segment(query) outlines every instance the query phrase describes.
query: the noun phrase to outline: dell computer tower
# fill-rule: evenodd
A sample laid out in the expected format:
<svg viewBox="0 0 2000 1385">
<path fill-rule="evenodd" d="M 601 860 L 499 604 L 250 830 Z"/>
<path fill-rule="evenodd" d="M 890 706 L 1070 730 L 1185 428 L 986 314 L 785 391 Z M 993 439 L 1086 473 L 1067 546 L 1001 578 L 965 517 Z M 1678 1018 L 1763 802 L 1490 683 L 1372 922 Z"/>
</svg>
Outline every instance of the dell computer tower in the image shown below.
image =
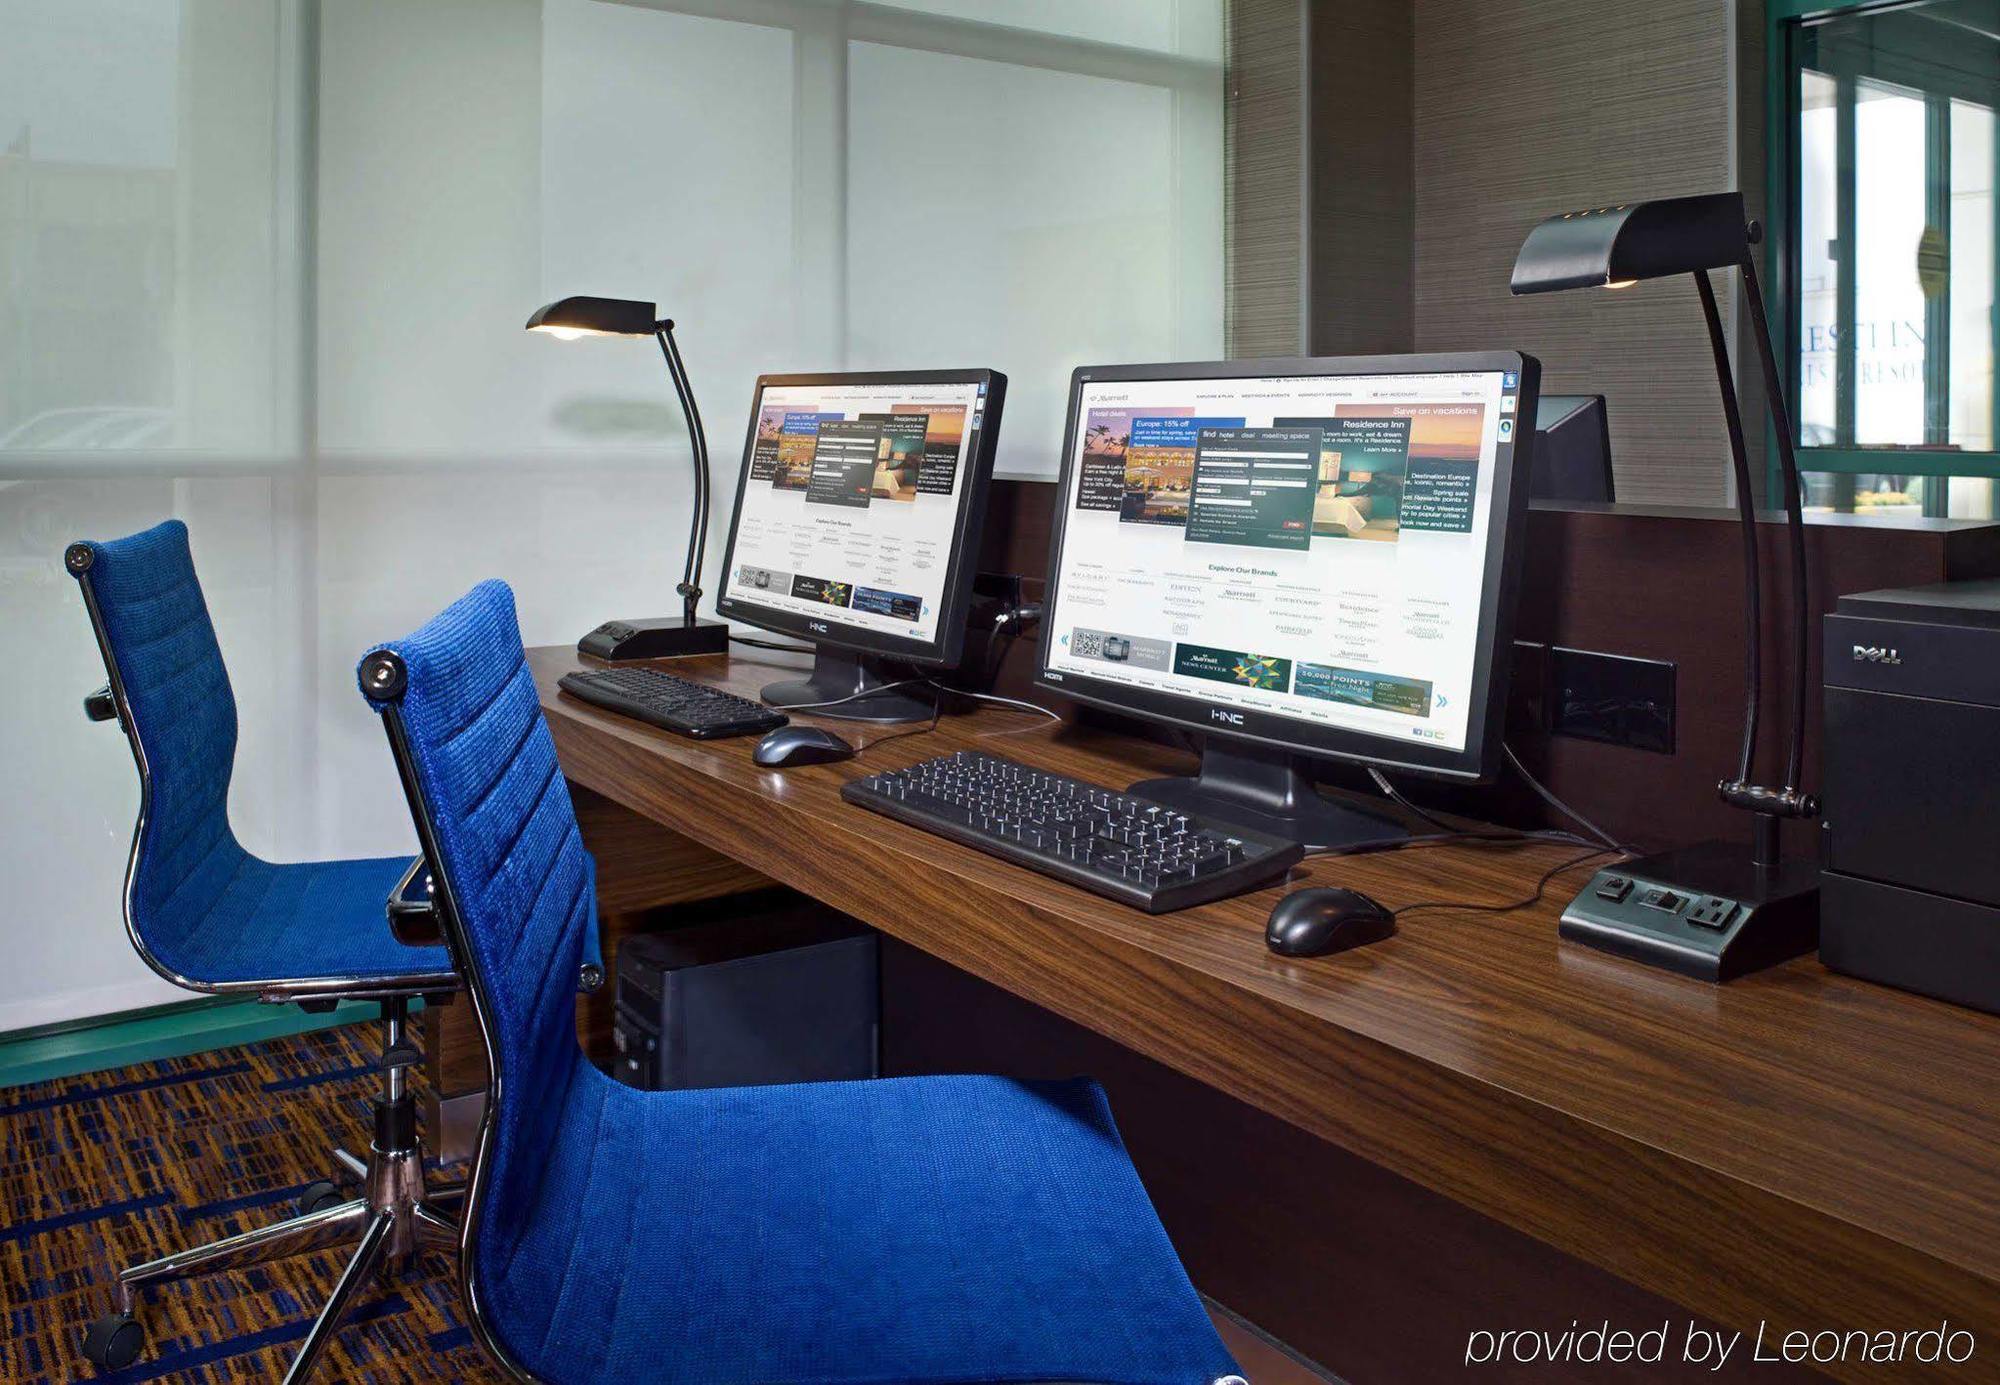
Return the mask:
<svg viewBox="0 0 2000 1385">
<path fill-rule="evenodd" d="M 2000 1014 L 2000 854 L 1991 827 L 2000 817 L 2000 780 L 1990 769 L 2000 758 L 2000 581 L 1985 580 L 1843 596 L 1824 624 L 1824 870 L 1821 883 L 1820 957 L 1833 969 Z"/>
</svg>

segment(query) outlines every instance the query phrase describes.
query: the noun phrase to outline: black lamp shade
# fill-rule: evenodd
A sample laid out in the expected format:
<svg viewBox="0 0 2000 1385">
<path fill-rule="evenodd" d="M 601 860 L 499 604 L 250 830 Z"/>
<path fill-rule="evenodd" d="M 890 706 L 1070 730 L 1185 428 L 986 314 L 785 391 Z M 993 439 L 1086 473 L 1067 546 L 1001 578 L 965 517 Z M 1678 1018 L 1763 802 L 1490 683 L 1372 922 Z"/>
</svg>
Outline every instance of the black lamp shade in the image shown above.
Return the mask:
<svg viewBox="0 0 2000 1385">
<path fill-rule="evenodd" d="M 1748 263 L 1750 236 L 1741 193 L 1731 192 L 1627 204 L 1558 214 L 1538 224 L 1526 238 L 1513 269 L 1511 288 L 1516 295 L 1589 287 L 1616 286 L 1642 280 Z"/>
<path fill-rule="evenodd" d="M 560 337 L 599 335 L 654 336 L 657 327 L 656 310 L 654 303 L 590 296 L 571 296 L 546 305 L 535 312 L 526 323 L 527 330 L 541 331 Z"/>
</svg>

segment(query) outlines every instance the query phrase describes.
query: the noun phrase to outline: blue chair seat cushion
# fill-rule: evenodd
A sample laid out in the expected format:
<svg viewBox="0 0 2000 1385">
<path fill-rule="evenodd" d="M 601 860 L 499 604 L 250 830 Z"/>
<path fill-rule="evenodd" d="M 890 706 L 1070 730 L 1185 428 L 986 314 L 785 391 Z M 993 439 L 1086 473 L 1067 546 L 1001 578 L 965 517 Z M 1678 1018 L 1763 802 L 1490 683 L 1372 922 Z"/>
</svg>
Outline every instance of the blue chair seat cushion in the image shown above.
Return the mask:
<svg viewBox="0 0 2000 1385">
<path fill-rule="evenodd" d="M 579 1062 L 561 1099 L 559 1128 L 532 1207 L 491 1207 L 479 1244 L 478 1281 L 505 1346 L 542 1379 L 560 1382 L 831 1382 L 1056 1380 L 1202 1385 L 1235 1373 L 1125 1153 L 1101 1089 L 1091 1080 L 1032 1084 L 998 1077 L 960 1076 L 673 1092 L 629 1090 Z"/>
<path fill-rule="evenodd" d="M 208 984 L 364 976 L 391 977 L 451 971 L 449 955 L 443 947 L 408 947 L 392 936 L 386 914 L 387 899 L 411 863 L 409 856 L 281 864 L 264 861 L 227 843 L 188 883 L 212 899 L 194 927 L 182 936 L 151 939 L 155 959 L 176 973 Z"/>
</svg>

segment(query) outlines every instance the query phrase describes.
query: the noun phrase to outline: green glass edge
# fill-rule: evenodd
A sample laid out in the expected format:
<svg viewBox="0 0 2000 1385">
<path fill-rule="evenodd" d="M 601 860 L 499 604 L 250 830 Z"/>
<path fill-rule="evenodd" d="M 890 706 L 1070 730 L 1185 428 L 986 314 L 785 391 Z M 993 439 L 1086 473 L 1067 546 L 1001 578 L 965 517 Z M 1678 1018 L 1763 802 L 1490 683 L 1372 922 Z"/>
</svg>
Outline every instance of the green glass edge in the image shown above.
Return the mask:
<svg viewBox="0 0 2000 1385">
<path fill-rule="evenodd" d="M 0 1090 L 319 1030 L 378 1018 L 380 1008 L 375 1002 L 343 1001 L 332 1011 L 314 1015 L 290 1004 L 264 1004 L 252 996 L 210 997 L 0 1035 Z"/>
</svg>

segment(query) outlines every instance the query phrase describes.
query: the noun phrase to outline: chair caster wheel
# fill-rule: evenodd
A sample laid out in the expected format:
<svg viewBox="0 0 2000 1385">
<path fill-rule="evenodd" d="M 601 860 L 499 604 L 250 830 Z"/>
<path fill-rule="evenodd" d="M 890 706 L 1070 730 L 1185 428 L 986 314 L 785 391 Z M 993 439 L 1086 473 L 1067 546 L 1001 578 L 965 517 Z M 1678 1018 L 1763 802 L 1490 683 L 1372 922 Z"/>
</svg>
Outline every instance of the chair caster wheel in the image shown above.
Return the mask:
<svg viewBox="0 0 2000 1385">
<path fill-rule="evenodd" d="M 300 1194 L 295 1203 L 296 1215 L 304 1216 L 339 1205 L 347 1200 L 334 1183 L 323 1180 L 308 1185 Z"/>
<path fill-rule="evenodd" d="M 130 1314 L 112 1312 L 96 1320 L 87 1331 L 82 1347 L 84 1357 L 101 1370 L 115 1371 L 127 1368 L 135 1362 L 145 1343 L 144 1327 Z"/>
</svg>

